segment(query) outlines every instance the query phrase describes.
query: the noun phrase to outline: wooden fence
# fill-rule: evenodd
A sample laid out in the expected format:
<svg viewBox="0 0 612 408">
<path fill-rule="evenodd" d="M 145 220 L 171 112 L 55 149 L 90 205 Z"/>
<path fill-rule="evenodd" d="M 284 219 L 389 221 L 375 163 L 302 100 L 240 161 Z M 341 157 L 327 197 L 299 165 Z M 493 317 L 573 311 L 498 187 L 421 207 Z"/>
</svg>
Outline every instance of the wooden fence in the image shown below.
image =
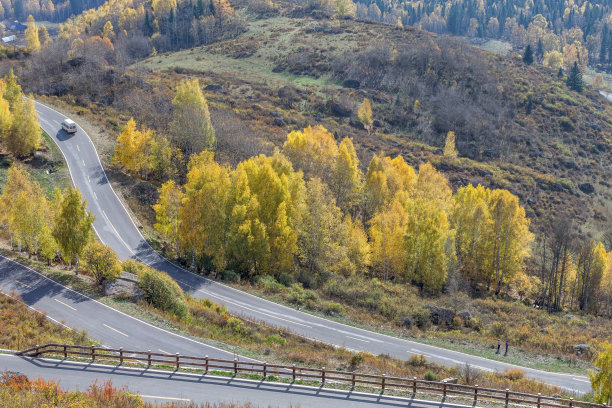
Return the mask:
<svg viewBox="0 0 612 408">
<path fill-rule="evenodd" d="M 468 385 L 456 384 L 444 381 L 430 381 L 413 378 L 406 378 L 341 371 L 303 367 L 233 360 L 227 360 L 204 357 L 183 356 L 178 353 L 172 354 L 136 351 L 89 346 L 58 344 L 47 344 L 14 353 L 19 356 L 40 357 L 45 355 L 60 356 L 65 359 L 70 356 L 94 360 L 114 361 L 120 364 L 127 362 L 136 362 L 150 367 L 155 364 L 175 368 L 203 369 L 207 373 L 211 370 L 225 371 L 236 375 L 240 373 L 256 374 L 269 380 L 273 377 L 293 380 L 316 381 L 322 385 L 326 383 L 346 384 L 354 387 L 359 385 L 367 387 L 379 388 L 383 390 L 390 389 L 410 392 L 414 395 L 419 392 L 441 395 L 444 399 L 448 396 L 457 396 L 473 400 L 474 407 L 479 400 L 500 401 L 507 407 L 510 403 L 537 407 L 570 408 L 607 408 L 607 404 L 597 404 L 570 399 L 525 393 Z"/>
</svg>

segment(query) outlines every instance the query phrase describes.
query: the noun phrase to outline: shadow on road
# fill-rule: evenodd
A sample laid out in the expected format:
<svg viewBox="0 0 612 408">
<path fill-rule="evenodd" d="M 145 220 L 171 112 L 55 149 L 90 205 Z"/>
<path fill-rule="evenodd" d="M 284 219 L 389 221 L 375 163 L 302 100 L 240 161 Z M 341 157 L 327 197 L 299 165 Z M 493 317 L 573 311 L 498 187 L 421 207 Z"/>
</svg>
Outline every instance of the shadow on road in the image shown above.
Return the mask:
<svg viewBox="0 0 612 408">
<path fill-rule="evenodd" d="M 180 391 L 182 395 L 201 395 L 205 390 L 197 390 L 190 388 L 190 385 L 202 385 L 231 387 L 227 394 L 231 396 L 231 389 L 272 393 L 288 393 L 298 396 L 321 398 L 323 400 L 349 401 L 355 403 L 370 403 L 379 406 L 425 408 L 445 408 L 464 407 L 461 405 L 396 397 L 379 394 L 367 394 L 350 391 L 338 390 L 289 384 L 273 383 L 236 378 L 212 377 L 214 376 L 131 368 L 119 366 L 105 366 L 61 360 L 54 361 L 25 357 L 19 357 L 24 361 L 40 369 L 54 369 L 60 380 L 63 373 L 73 372 L 84 378 L 91 376 L 92 382 L 97 378 L 111 379 L 117 385 L 121 385 L 122 379 L 134 385 L 134 389 L 138 389 L 138 380 L 143 380 L 143 384 L 148 384 L 152 381 L 173 381 L 176 385 L 176 390 Z"/>
</svg>

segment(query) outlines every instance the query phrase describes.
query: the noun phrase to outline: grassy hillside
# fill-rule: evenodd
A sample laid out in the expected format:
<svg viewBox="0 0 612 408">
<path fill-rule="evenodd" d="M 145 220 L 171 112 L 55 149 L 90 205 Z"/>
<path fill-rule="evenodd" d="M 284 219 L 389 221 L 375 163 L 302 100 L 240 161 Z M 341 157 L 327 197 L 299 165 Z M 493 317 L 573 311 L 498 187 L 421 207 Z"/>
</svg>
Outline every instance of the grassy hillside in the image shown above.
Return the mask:
<svg viewBox="0 0 612 408">
<path fill-rule="evenodd" d="M 279 145 L 289 131 L 319 122 L 341 137 L 353 136 L 363 163 L 375 152 L 382 151 L 390 155 L 402 154 L 412 165 L 429 159 L 448 175 L 455 187 L 470 183 L 507 188 L 518 195 L 536 224 L 551 214 L 565 213 L 579 221 L 585 231 L 595 236 L 609 225 L 611 190 L 608 183 L 612 125 L 612 107 L 595 91 L 588 89 L 581 95 L 568 90 L 563 79 L 545 67 L 524 65 L 516 56 L 501 57 L 408 27 L 402 30 L 387 26 L 351 21 L 317 20 L 305 15 L 302 9 L 285 5 L 277 17 L 248 20 L 247 32 L 233 40 L 173 53 L 154 56 L 132 68 L 151 70 L 146 80 L 163 91 L 185 76 L 197 76 L 207 85 L 219 141 L 219 157 L 232 162 Z M 375 127 L 370 135 L 356 120 L 357 108 L 365 96 L 373 100 Z M 461 160 L 448 160 L 440 154 L 448 130 L 455 130 Z M 258 141 L 252 149 L 237 150 L 231 139 Z M 585 193 L 579 187 L 588 182 L 594 187 L 594 193 Z M 358 84 L 360 89 L 347 88 Z"/>
</svg>

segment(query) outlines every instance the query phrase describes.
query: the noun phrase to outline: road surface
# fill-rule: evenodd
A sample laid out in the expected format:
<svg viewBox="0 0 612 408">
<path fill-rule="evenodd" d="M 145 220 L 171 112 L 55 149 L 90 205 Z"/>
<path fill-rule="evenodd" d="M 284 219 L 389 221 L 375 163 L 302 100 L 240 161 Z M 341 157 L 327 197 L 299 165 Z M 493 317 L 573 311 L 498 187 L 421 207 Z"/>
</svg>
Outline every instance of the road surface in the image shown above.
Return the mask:
<svg viewBox="0 0 612 408">
<path fill-rule="evenodd" d="M 234 353 L 211 346 L 186 336 L 180 335 L 157 327 L 130 316 L 63 286 L 56 282 L 27 267 L 1 256 L 0 257 L 0 291 L 8 295 L 14 291 L 20 294 L 25 303 L 31 307 L 46 312 L 48 317 L 59 323 L 72 328 L 85 329 L 90 337 L 101 342 L 104 347 L 115 348 L 122 347 L 127 350 L 144 351 L 173 354 L 178 353 L 193 356 L 206 356 L 224 359 L 234 359 Z M 239 357 L 242 361 L 250 359 Z"/>
<path fill-rule="evenodd" d="M 161 403 L 176 402 L 233 402 L 242 403 L 251 402 L 254 406 L 259 406 L 336 408 L 403 407 L 409 406 L 413 408 L 468 408 L 456 404 L 400 398 L 378 394 L 370 394 L 287 384 L 282 384 L 235 378 L 141 369 L 46 359 L 39 359 L 0 354 L 0 368 L 19 372 L 33 379 L 38 378 L 61 380 L 60 384 L 64 389 L 77 390 L 86 390 L 89 385 L 97 379 L 99 385 L 105 380 L 111 380 L 116 387 L 125 386 L 130 392 L 140 394 L 147 401 L 157 401 Z"/>
<path fill-rule="evenodd" d="M 204 297 L 226 306 L 231 313 L 241 315 L 247 318 L 265 322 L 270 325 L 287 328 L 295 333 L 320 341 L 354 350 L 365 351 L 377 354 L 385 353 L 397 358 L 406 359 L 413 354 L 424 354 L 428 359 L 450 366 L 468 363 L 476 368 L 492 371 L 503 371 L 517 366 L 389 336 L 345 325 L 305 313 L 265 300 L 192 273 L 175 265 L 157 253 L 144 238 L 110 185 L 95 148 L 89 136 L 79 126 L 76 134 L 70 136 L 62 130 L 60 124 L 66 116 L 48 107 L 36 102 L 41 127 L 57 143 L 67 162 L 73 182 L 87 201 L 89 209 L 95 216 L 94 228 L 100 239 L 117 253 L 121 259 L 136 258 L 151 266 L 169 274 L 194 297 Z M 589 392 L 591 388 L 587 377 L 548 372 L 520 367 L 528 377 L 580 393 Z"/>
</svg>

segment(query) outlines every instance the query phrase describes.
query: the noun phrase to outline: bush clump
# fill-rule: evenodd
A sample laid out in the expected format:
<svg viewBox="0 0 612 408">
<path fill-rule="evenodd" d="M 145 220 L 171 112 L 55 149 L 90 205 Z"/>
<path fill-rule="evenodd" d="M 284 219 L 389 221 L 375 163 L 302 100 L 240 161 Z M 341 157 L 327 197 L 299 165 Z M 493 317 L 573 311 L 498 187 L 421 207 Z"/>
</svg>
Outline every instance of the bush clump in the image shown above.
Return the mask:
<svg viewBox="0 0 612 408">
<path fill-rule="evenodd" d="M 139 287 L 144 291 L 144 299 L 151 305 L 164 311 L 172 313 L 181 319 L 187 318 L 189 311 L 186 302 L 184 292 L 174 280 L 168 274 L 146 267 L 139 273 L 138 283 Z"/>
</svg>

